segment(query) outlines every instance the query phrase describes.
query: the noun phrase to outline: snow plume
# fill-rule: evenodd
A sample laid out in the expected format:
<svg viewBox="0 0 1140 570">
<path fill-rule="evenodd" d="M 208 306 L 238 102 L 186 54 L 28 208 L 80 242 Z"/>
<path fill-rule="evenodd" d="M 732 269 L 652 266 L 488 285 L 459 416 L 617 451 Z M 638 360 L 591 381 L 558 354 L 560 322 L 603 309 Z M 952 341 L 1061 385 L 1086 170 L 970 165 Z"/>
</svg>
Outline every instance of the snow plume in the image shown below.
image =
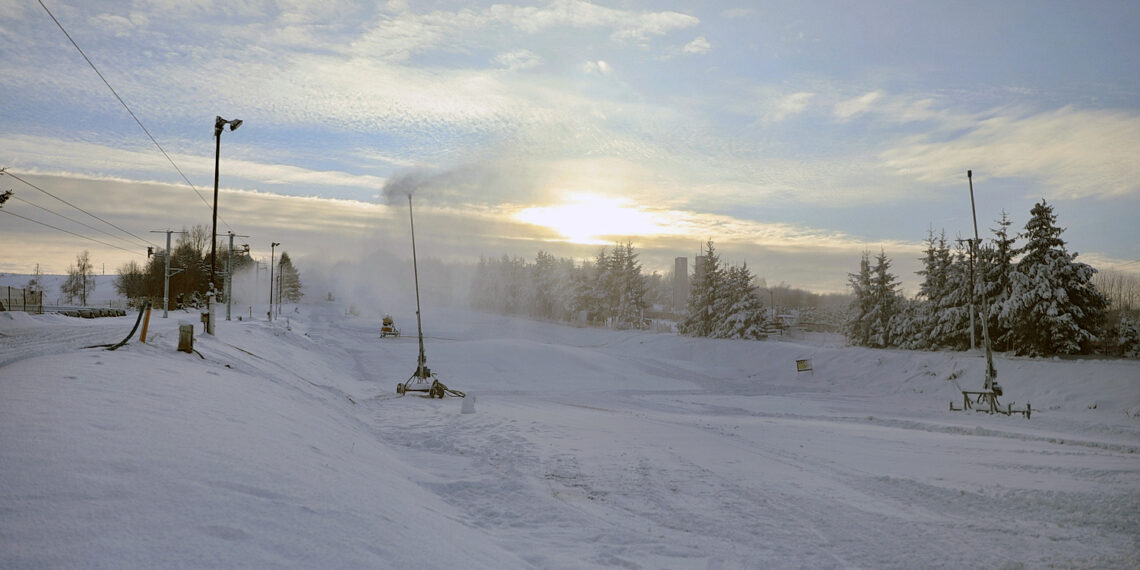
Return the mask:
<svg viewBox="0 0 1140 570">
<path fill-rule="evenodd" d="M 492 170 L 482 167 L 467 165 L 444 170 L 417 169 L 398 174 L 389 179 L 382 188 L 381 194 L 386 204 L 393 205 L 405 202 L 408 197 L 420 192 L 429 192 L 434 195 L 443 196 L 465 195 L 472 196 L 478 193 L 473 191 L 483 186 L 483 182 L 492 176 Z"/>
<path fill-rule="evenodd" d="M 502 154 L 447 168 L 417 168 L 398 173 L 387 180 L 381 191 L 382 201 L 388 205 L 398 205 L 406 203 L 408 196 L 430 194 L 434 203 L 442 202 L 456 204 L 500 204 L 506 202 L 530 202 L 545 190 L 551 174 L 549 165 L 508 157 Z"/>
</svg>

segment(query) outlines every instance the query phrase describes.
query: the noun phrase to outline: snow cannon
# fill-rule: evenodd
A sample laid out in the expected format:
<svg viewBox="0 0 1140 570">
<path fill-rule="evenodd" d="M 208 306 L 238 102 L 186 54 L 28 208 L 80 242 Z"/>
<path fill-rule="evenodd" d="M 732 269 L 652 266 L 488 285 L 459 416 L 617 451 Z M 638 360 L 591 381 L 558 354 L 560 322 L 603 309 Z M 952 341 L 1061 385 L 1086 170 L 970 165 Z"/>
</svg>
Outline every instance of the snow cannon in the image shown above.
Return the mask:
<svg viewBox="0 0 1140 570">
<path fill-rule="evenodd" d="M 1004 393 L 996 378 L 997 372 L 994 366 L 992 347 L 988 326 L 989 314 L 987 298 L 982 294 L 980 311 L 986 364 L 983 389 L 976 391 L 965 390 L 958 386 L 963 396 L 963 404 L 957 408 L 952 400 L 949 405 L 950 411 L 960 411 L 973 410 L 993 414 L 997 413 L 1005 415 L 1022 414 L 1028 420 L 1031 416 L 1031 405 L 1027 403 L 1024 409 L 1014 409 L 1013 404 L 1008 404 L 1003 408 L 998 399 Z M 977 255 L 977 244 L 981 242 L 978 236 L 972 179 L 972 171 L 968 169 L 967 174 L 969 182 L 971 206 L 973 214 L 975 239 L 970 242 L 971 264 Z M 971 332 L 973 329 L 973 317 L 971 313 Z M 971 335 L 971 346 L 973 346 L 973 339 Z"/>
<path fill-rule="evenodd" d="M 382 319 L 382 324 L 380 334 L 381 339 L 389 336 L 396 337 L 400 337 L 400 331 L 394 324 L 394 322 L 391 316 L 386 314 Z"/>
<path fill-rule="evenodd" d="M 408 392 L 426 392 L 430 398 L 443 398 L 446 394 L 462 398 L 465 397 L 465 393 L 450 388 L 443 384 L 426 365 L 420 306 L 420 297 L 418 285 L 418 266 L 416 256 L 416 252 L 414 228 L 414 217 L 412 213 L 412 197 L 409 193 L 409 214 L 411 222 L 411 235 L 413 255 L 413 273 L 415 282 L 417 327 L 419 346 L 419 352 L 416 370 L 412 374 L 406 382 L 397 384 L 397 394 L 402 395 Z"/>
</svg>

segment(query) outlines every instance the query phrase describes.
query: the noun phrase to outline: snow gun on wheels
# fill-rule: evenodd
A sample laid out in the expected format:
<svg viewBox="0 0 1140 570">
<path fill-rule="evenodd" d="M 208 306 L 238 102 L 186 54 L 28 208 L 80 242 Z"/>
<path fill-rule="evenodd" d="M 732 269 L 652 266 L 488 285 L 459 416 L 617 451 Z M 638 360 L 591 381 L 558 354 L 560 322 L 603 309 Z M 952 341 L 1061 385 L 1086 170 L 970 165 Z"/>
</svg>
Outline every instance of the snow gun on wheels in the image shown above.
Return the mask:
<svg viewBox="0 0 1140 570">
<path fill-rule="evenodd" d="M 443 398 L 446 394 L 463 398 L 466 393 L 446 387 L 426 365 L 420 307 L 420 298 L 418 284 L 418 268 L 416 257 L 414 226 L 414 218 L 412 214 L 412 197 L 409 193 L 409 213 L 411 221 L 411 229 L 413 256 L 413 263 L 417 308 L 416 312 L 419 346 L 419 352 L 416 370 L 406 382 L 397 384 L 396 392 L 400 395 L 410 392 L 426 392 L 430 398 Z"/>
<path fill-rule="evenodd" d="M 950 402 L 949 411 L 961 411 L 972 410 L 989 413 L 998 413 L 1006 415 L 1023 414 L 1027 420 L 1031 415 L 1031 405 L 1027 403 L 1024 409 L 1014 409 L 1012 403 L 1008 404 L 1003 408 L 998 399 L 1003 393 L 1002 389 L 996 379 L 996 369 L 994 368 L 990 337 L 988 329 L 988 305 L 983 294 L 981 305 L 983 341 L 985 346 L 986 368 L 983 390 L 979 391 L 960 390 L 963 396 L 963 402 L 961 407 L 955 407 L 954 402 Z M 971 284 L 973 288 L 973 261 L 976 257 L 977 247 L 980 242 L 977 229 L 976 214 L 974 212 L 974 229 L 975 237 L 971 244 Z M 972 170 L 967 171 L 970 186 L 971 206 L 973 211 L 974 203 L 972 180 Z"/>
<path fill-rule="evenodd" d="M 399 329 L 395 327 L 393 319 L 390 315 L 385 315 L 382 319 L 382 324 L 380 333 L 380 337 L 383 338 L 390 336 L 395 337 L 399 337 L 400 333 Z"/>
</svg>

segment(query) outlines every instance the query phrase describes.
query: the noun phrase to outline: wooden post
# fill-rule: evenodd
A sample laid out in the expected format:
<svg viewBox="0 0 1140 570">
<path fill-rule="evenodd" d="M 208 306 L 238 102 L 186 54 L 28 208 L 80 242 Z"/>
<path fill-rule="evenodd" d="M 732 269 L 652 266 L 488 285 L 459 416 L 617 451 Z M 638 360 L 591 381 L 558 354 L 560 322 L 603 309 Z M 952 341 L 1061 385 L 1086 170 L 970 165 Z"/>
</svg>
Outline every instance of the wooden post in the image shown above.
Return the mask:
<svg viewBox="0 0 1140 570">
<path fill-rule="evenodd" d="M 151 308 L 149 303 L 146 308 L 145 315 L 140 335 L 140 342 L 144 344 L 146 343 L 146 337 L 148 328 L 149 320 L 151 313 Z"/>
<path fill-rule="evenodd" d="M 193 335 L 194 325 L 187 323 L 179 323 L 179 335 L 178 350 L 184 352 L 191 353 L 193 349 Z"/>
</svg>

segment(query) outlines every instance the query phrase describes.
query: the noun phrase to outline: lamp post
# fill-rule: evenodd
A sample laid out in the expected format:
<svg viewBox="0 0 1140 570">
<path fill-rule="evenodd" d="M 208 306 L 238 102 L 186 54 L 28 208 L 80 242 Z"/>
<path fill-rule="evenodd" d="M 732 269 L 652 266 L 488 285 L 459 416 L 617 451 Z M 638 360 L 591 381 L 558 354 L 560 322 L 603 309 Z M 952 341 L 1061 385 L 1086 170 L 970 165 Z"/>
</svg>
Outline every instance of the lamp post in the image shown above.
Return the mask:
<svg viewBox="0 0 1140 570">
<path fill-rule="evenodd" d="M 271 242 L 271 260 L 270 267 L 269 290 L 269 303 L 268 320 L 272 321 L 273 303 L 273 290 L 274 286 L 273 279 L 273 271 L 275 248 L 276 246 L 280 245 L 280 242 Z"/>
<path fill-rule="evenodd" d="M 241 126 L 242 120 L 238 119 L 232 120 L 226 120 L 216 115 L 215 128 L 216 147 L 215 166 L 214 193 L 210 266 L 210 286 L 211 292 L 215 287 L 216 238 L 217 238 L 216 229 L 219 177 L 220 147 L 220 136 L 225 126 L 229 124 L 229 131 L 235 130 Z"/>
</svg>

